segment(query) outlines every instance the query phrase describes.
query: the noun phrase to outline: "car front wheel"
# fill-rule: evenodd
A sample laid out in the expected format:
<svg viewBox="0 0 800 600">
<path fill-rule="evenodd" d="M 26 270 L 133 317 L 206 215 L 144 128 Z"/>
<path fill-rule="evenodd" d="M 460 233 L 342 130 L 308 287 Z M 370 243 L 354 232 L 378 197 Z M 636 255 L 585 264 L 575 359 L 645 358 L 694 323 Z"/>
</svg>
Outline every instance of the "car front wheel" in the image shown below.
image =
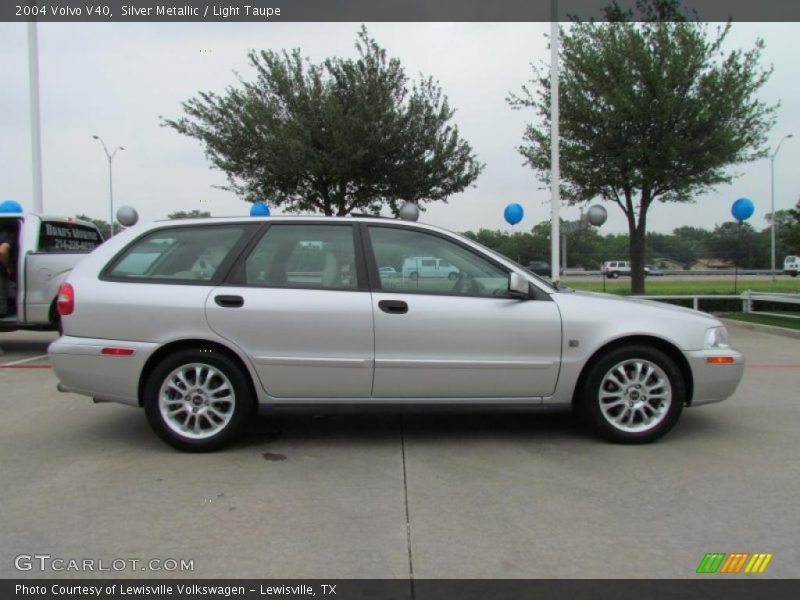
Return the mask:
<svg viewBox="0 0 800 600">
<path fill-rule="evenodd" d="M 147 419 L 157 435 L 174 447 L 185 451 L 200 452 L 216 450 L 231 441 L 239 432 L 252 412 L 254 403 L 246 377 L 238 366 L 227 356 L 213 350 L 203 349 L 187 349 L 169 356 L 153 370 L 146 383 L 143 400 Z"/>
<path fill-rule="evenodd" d="M 613 442 L 635 444 L 653 442 L 668 432 L 677 422 L 686 399 L 686 387 L 682 374 L 673 360 L 664 353 L 654 348 L 639 345 L 622 347 L 610 352 L 595 363 L 590 369 L 581 392 L 579 408 L 587 424 L 603 437 Z"/>
</svg>

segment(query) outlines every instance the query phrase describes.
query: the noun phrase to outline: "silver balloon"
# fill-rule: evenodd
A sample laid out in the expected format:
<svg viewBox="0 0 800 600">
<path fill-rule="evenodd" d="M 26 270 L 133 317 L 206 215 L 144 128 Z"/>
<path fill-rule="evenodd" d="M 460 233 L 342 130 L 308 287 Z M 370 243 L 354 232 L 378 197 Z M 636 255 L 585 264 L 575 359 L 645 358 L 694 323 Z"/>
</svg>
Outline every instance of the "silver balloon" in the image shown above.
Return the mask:
<svg viewBox="0 0 800 600">
<path fill-rule="evenodd" d="M 420 212 L 419 207 L 414 203 L 410 202 L 406 202 L 399 208 L 399 217 L 404 220 L 411 221 L 417 221 L 419 217 Z"/>
<path fill-rule="evenodd" d="M 117 221 L 124 227 L 130 227 L 134 225 L 138 222 L 138 213 L 133 207 L 125 205 L 119 208 L 116 214 Z"/>
<path fill-rule="evenodd" d="M 607 218 L 607 210 L 601 205 L 592 205 L 588 210 L 588 220 L 591 225 L 598 227 L 602 226 L 606 222 Z"/>
</svg>

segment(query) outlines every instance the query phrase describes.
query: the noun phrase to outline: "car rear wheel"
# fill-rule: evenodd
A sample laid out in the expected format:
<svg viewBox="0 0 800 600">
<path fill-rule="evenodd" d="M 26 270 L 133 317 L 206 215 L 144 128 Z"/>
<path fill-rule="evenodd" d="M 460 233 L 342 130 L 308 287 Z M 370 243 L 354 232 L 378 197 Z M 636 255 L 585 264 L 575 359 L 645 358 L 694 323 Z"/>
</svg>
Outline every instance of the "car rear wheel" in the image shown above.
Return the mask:
<svg viewBox="0 0 800 600">
<path fill-rule="evenodd" d="M 414 271 L 415 272 L 411 272 L 409 276 L 410 279 L 416 281 L 419 277 L 419 276 L 418 272 Z"/>
<path fill-rule="evenodd" d="M 653 442 L 668 432 L 677 422 L 686 399 L 686 388 L 683 376 L 674 361 L 664 353 L 654 348 L 636 345 L 621 347 L 605 355 L 591 367 L 581 391 L 579 408 L 586 423 L 604 438 L 619 443 L 639 444 Z"/>
<path fill-rule="evenodd" d="M 452 273 L 449 273 L 448 278 L 450 281 L 455 281 L 458 277 L 458 273 L 454 272 L 450 272 Z"/>
<path fill-rule="evenodd" d="M 173 447 L 187 451 L 200 452 L 216 450 L 231 441 L 239 432 L 252 412 L 254 403 L 246 377 L 235 363 L 224 354 L 206 349 L 187 349 L 169 356 L 153 370 L 146 383 L 144 393 L 144 406 L 147 418 L 155 433 Z"/>
<path fill-rule="evenodd" d="M 614 279 L 618 278 L 619 277 L 619 273 L 614 271 L 614 272 L 609 273 L 609 278 Z"/>
</svg>

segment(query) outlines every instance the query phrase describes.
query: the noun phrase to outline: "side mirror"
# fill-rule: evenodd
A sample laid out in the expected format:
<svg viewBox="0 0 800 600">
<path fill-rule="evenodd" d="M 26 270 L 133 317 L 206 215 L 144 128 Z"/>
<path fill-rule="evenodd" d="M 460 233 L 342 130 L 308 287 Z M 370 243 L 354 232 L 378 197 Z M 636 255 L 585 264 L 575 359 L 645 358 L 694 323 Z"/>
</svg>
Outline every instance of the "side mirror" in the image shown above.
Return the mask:
<svg viewBox="0 0 800 600">
<path fill-rule="evenodd" d="M 508 291 L 513 296 L 523 298 L 530 298 L 530 285 L 527 279 L 515 272 L 512 272 L 509 277 Z"/>
</svg>

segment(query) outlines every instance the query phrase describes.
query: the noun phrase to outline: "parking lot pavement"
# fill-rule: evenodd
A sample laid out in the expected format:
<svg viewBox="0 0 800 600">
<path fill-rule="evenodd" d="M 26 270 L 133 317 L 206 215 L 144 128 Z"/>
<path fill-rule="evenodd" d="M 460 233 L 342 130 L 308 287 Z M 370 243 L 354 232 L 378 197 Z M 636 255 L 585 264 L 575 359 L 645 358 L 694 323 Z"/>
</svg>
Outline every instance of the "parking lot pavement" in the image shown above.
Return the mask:
<svg viewBox="0 0 800 600">
<path fill-rule="evenodd" d="M 733 343 L 746 354 L 749 365 L 738 393 L 725 403 L 686 410 L 676 428 L 659 443 L 640 447 L 610 445 L 583 434 L 568 415 L 390 415 L 284 416 L 256 421 L 242 441 L 222 452 L 205 455 L 182 454 L 167 447 L 151 433 L 140 410 L 55 392 L 55 377 L 48 368 L 0 368 L 0 456 L 0 577 L 42 577 L 42 572 L 15 570 L 14 558 L 21 554 L 44 554 L 67 559 L 194 559 L 194 572 L 122 571 L 125 576 L 276 577 L 408 577 L 412 568 L 416 578 L 641 577 L 692 577 L 705 552 L 770 552 L 775 555 L 763 577 L 800 576 L 800 523 L 796 508 L 800 490 L 800 415 L 797 404 L 800 361 L 800 341 L 730 326 Z M 0 336 L 0 366 L 43 354 L 51 334 L 13 333 Z M 77 577 L 86 573 L 46 571 L 43 575 Z"/>
</svg>

